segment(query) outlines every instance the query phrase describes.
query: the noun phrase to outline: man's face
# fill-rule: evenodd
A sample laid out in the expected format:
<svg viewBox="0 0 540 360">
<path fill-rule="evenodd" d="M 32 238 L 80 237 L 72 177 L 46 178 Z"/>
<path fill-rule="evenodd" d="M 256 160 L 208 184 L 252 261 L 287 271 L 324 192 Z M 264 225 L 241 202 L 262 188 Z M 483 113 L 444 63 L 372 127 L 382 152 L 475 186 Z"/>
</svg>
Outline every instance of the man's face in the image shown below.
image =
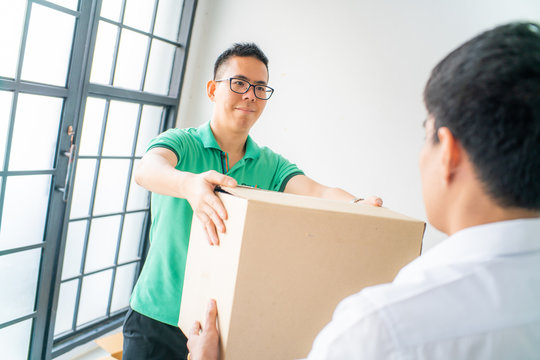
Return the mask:
<svg viewBox="0 0 540 360">
<path fill-rule="evenodd" d="M 260 116 L 266 105 L 267 101 L 256 98 L 254 94 L 254 88 L 252 87 L 244 94 L 239 94 L 230 90 L 230 85 L 229 81 L 222 81 L 220 82 L 215 82 L 215 90 L 213 94 L 209 93 L 210 98 L 215 102 L 215 121 L 219 122 L 218 126 L 229 129 L 234 132 L 248 132 Z M 267 85 L 268 77 L 268 73 L 266 67 L 263 62 L 253 57 L 232 57 L 220 67 L 216 75 L 217 80 L 226 79 L 232 77 L 243 79 L 254 85 Z"/>
<path fill-rule="evenodd" d="M 435 135 L 434 120 L 431 116 L 424 122 L 425 138 L 424 145 L 420 154 L 420 159 L 419 164 L 421 176 L 423 198 L 428 220 L 435 228 L 441 230 L 441 222 L 444 209 L 441 205 L 445 203 L 443 196 L 442 187 L 443 181 L 439 162 L 440 158 L 439 153 L 441 144 L 432 142 Z"/>
</svg>

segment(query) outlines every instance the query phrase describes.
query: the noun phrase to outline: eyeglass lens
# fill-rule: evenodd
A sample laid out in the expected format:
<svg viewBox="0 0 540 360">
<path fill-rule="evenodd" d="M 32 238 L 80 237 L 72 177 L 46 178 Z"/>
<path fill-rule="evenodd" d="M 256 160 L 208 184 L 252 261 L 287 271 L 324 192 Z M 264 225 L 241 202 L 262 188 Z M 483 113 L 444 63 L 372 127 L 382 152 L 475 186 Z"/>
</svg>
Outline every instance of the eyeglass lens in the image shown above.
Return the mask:
<svg viewBox="0 0 540 360">
<path fill-rule="evenodd" d="M 240 79 L 230 78 L 230 86 L 232 91 L 242 94 L 247 92 L 251 86 L 255 87 L 254 88 L 256 98 L 265 99 L 269 99 L 272 94 L 272 89 L 266 86 L 262 85 L 251 85 L 246 81 Z"/>
</svg>

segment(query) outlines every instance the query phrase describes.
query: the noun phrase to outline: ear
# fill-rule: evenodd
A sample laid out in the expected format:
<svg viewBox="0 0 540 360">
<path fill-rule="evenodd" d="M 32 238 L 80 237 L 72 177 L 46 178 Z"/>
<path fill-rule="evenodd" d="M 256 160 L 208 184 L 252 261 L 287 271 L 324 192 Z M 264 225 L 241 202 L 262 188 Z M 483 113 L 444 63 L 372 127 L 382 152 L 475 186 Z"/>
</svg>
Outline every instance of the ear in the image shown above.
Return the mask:
<svg viewBox="0 0 540 360">
<path fill-rule="evenodd" d="M 437 132 L 441 148 L 441 162 L 444 178 L 444 183 L 448 184 L 451 182 L 463 159 L 463 149 L 458 141 L 447 127 L 440 127 Z"/>
<path fill-rule="evenodd" d="M 216 83 L 214 80 L 210 80 L 207 84 L 207 95 L 212 102 L 213 100 L 214 102 L 215 98 Z"/>
</svg>

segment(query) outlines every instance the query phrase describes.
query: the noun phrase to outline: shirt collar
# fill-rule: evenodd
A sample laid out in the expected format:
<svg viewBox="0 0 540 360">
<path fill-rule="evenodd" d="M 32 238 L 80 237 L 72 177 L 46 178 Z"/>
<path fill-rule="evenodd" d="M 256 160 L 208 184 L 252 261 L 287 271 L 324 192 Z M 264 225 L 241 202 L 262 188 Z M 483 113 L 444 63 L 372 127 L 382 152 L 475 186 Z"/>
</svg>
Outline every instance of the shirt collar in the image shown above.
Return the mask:
<svg viewBox="0 0 540 360">
<path fill-rule="evenodd" d="M 454 263 L 480 261 L 505 256 L 510 256 L 529 252 L 540 251 L 540 217 L 530 219 L 521 219 L 498 222 L 475 226 L 464 229 L 454 234 L 421 256 L 415 261 L 404 268 L 405 272 L 413 271 L 419 267 L 424 269 L 438 267 Z"/>
<path fill-rule="evenodd" d="M 209 121 L 197 128 L 197 131 L 205 148 L 214 148 L 222 151 L 213 134 Z M 261 150 L 259 146 L 252 139 L 248 134 L 246 142 L 246 151 L 243 159 L 251 158 L 252 159 L 256 159 L 259 157 Z"/>
<path fill-rule="evenodd" d="M 252 139 L 248 134 L 248 137 L 246 141 L 246 152 L 243 158 L 247 158 L 256 159 L 259 157 L 261 150 L 259 146 Z"/>
<path fill-rule="evenodd" d="M 215 138 L 210 126 L 210 122 L 207 122 L 203 124 L 197 129 L 197 131 L 202 141 L 205 148 L 214 148 L 220 150 L 221 150 Z"/>
</svg>

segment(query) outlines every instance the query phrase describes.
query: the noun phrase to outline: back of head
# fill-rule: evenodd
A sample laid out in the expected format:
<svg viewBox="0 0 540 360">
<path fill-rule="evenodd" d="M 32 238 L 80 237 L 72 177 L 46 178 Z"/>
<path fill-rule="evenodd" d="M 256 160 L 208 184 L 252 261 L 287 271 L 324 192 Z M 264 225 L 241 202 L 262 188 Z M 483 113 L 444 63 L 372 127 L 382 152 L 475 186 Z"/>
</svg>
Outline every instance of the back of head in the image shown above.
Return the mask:
<svg viewBox="0 0 540 360">
<path fill-rule="evenodd" d="M 235 43 L 235 44 L 220 54 L 216 61 L 214 65 L 214 80 L 216 80 L 216 77 L 221 66 L 227 62 L 230 58 L 235 56 L 242 57 L 253 57 L 261 61 L 265 66 L 268 71 L 268 59 L 262 51 L 256 44 L 252 43 Z"/>
<path fill-rule="evenodd" d="M 452 52 L 434 68 L 424 91 L 424 99 L 429 115 L 435 117 L 435 129 L 447 127 L 465 149 L 487 194 L 501 206 L 540 210 L 540 27 L 533 23 L 512 23 L 494 28 L 475 37 Z M 434 142 L 439 140 L 434 136 Z"/>
</svg>

